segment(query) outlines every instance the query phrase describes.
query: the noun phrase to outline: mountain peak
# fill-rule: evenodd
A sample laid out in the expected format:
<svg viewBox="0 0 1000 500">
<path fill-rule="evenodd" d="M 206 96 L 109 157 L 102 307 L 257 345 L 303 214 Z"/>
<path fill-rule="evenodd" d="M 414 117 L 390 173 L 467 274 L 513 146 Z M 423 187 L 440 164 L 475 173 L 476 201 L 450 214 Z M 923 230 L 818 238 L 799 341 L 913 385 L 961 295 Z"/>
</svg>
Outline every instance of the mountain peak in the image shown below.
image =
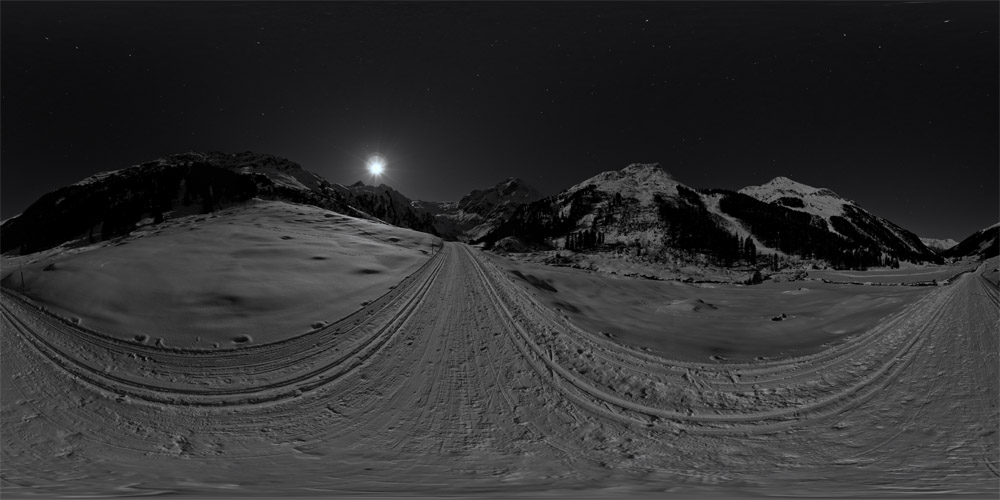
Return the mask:
<svg viewBox="0 0 1000 500">
<path fill-rule="evenodd" d="M 518 177 L 509 177 L 488 188 L 473 190 L 456 202 L 415 202 L 435 217 L 434 227 L 442 237 L 464 240 L 479 238 L 505 220 L 520 206 L 541 199 L 543 195 Z"/>
<path fill-rule="evenodd" d="M 779 176 L 766 183 L 759 186 L 747 186 L 738 191 L 742 193 L 758 199 L 765 202 L 772 202 L 780 198 L 789 197 L 801 198 L 807 196 L 813 197 L 828 198 L 844 202 L 849 202 L 831 190 L 824 188 L 817 188 L 799 182 L 784 176 Z"/>
<path fill-rule="evenodd" d="M 927 248 L 937 251 L 939 253 L 953 247 L 959 243 L 951 238 L 947 239 L 927 238 L 921 237 L 920 240 Z"/>
<path fill-rule="evenodd" d="M 509 177 L 506 179 L 496 184 L 493 188 L 508 188 L 518 186 L 526 186 L 525 182 L 521 179 L 516 177 Z"/>
<path fill-rule="evenodd" d="M 785 176 L 778 176 L 761 186 L 771 186 L 786 189 L 791 189 L 802 192 L 807 193 L 815 192 L 824 188 L 816 188 L 794 180 Z"/>
<path fill-rule="evenodd" d="M 632 163 L 619 171 L 626 174 L 645 174 L 660 173 L 669 177 L 669 172 L 668 174 L 657 161 L 653 163 Z"/>
<path fill-rule="evenodd" d="M 777 176 L 764 185 L 771 185 L 794 186 L 800 186 L 809 187 L 790 178 L 785 176 Z"/>
<path fill-rule="evenodd" d="M 659 163 L 633 163 L 620 170 L 603 172 L 566 190 L 565 193 L 570 194 L 585 188 L 591 188 L 608 193 L 619 193 L 623 196 L 639 199 L 643 204 L 651 204 L 655 195 L 659 194 L 671 197 L 676 195 L 679 183 L 663 169 Z"/>
<path fill-rule="evenodd" d="M 483 214 L 491 212 L 499 205 L 507 206 L 512 203 L 527 203 L 541 198 L 541 194 L 522 180 L 515 177 L 510 177 L 490 188 L 481 190 L 474 190 L 465 196 L 458 202 L 457 207 L 470 212 Z"/>
</svg>

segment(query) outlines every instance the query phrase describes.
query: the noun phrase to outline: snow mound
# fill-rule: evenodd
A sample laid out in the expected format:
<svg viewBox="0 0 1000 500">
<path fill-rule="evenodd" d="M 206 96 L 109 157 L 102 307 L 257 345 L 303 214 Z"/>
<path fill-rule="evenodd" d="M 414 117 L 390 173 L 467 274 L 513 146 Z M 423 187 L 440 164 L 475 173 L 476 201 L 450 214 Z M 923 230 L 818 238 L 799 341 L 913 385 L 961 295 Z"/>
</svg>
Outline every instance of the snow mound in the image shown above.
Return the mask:
<svg viewBox="0 0 1000 500">
<path fill-rule="evenodd" d="M 65 318 L 77 318 L 82 327 L 130 340 L 139 335 L 163 339 L 163 345 L 190 348 L 231 347 L 231 343 L 267 343 L 307 333 L 315 324 L 333 322 L 383 294 L 429 259 L 441 240 L 427 234 L 343 215 L 311 206 L 260 200 L 209 215 L 188 216 L 138 229 L 121 242 L 104 242 L 84 251 L 62 248 L 24 267 L 24 289 L 29 297 Z M 5 279 L 7 286 L 21 285 Z"/>
<path fill-rule="evenodd" d="M 661 306 L 656 309 L 657 312 L 698 312 L 704 310 L 717 310 L 718 307 L 699 298 L 690 298 L 688 299 L 676 300 L 667 305 Z"/>
</svg>

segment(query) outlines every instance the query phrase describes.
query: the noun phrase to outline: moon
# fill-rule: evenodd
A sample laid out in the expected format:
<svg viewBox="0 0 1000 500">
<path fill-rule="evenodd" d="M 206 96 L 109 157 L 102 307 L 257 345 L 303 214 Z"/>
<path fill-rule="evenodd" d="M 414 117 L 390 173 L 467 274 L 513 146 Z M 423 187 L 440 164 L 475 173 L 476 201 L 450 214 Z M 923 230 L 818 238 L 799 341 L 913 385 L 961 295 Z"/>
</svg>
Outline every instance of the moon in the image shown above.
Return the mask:
<svg viewBox="0 0 1000 500">
<path fill-rule="evenodd" d="M 381 156 L 376 154 L 369 157 L 367 163 L 367 167 L 371 175 L 376 176 L 380 176 L 384 172 L 385 164 L 385 159 Z"/>
</svg>

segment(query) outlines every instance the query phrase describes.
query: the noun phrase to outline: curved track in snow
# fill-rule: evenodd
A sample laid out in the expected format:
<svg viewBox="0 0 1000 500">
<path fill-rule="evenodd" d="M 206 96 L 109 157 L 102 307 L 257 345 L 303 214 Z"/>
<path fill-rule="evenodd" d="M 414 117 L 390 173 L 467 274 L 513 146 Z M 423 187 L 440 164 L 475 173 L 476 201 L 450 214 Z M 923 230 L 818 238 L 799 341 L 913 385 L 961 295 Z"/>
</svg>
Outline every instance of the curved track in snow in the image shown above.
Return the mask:
<svg viewBox="0 0 1000 500">
<path fill-rule="evenodd" d="M 583 331 L 532 299 L 532 292 L 465 245 L 450 244 L 384 296 L 334 324 L 287 341 L 220 351 L 166 349 L 129 342 L 79 329 L 4 291 L 2 316 L 3 486 L 6 493 L 137 494 L 163 492 L 246 495 L 455 492 L 475 493 L 599 488 L 610 494 L 674 491 L 776 491 L 798 495 L 840 493 L 883 494 L 945 492 L 996 494 L 998 483 L 998 292 L 979 270 L 931 291 L 906 310 L 842 344 L 811 356 L 772 362 L 721 365 L 673 362 Z"/>
</svg>

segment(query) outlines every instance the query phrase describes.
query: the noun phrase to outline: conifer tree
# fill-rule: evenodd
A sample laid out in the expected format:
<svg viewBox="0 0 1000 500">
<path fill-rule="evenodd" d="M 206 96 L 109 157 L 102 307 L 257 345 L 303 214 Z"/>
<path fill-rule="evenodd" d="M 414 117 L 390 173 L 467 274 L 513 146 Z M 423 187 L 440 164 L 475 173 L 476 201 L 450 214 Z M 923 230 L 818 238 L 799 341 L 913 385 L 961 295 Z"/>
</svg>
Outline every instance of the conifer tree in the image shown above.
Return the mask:
<svg viewBox="0 0 1000 500">
<path fill-rule="evenodd" d="M 757 256 L 756 247 L 751 238 L 748 236 L 745 241 L 743 251 L 745 259 L 751 264 L 756 264 Z"/>
</svg>

